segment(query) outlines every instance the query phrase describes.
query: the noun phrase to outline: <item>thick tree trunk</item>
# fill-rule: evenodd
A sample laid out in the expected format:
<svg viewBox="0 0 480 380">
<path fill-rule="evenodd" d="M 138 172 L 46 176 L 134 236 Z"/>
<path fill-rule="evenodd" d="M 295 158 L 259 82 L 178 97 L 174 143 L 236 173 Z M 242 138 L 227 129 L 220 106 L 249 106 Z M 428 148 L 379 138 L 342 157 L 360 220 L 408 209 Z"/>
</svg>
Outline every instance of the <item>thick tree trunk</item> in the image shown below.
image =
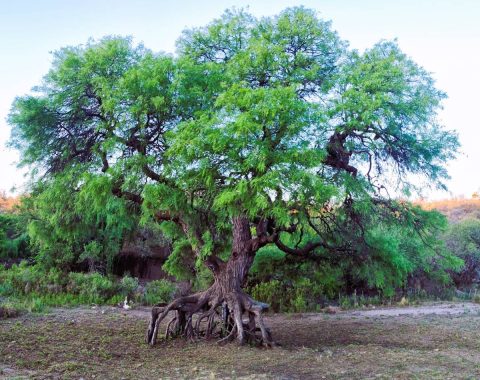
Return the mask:
<svg viewBox="0 0 480 380">
<path fill-rule="evenodd" d="M 152 316 L 147 333 L 147 342 L 151 345 L 155 344 L 160 323 L 170 311 L 175 311 L 176 315 L 168 324 L 165 337 L 181 335 L 191 338 L 221 336 L 219 343 L 227 342 L 235 339 L 241 344 L 248 340 L 259 342 L 267 346 L 273 345 L 269 330 L 265 326 L 263 320 L 263 312 L 268 309 L 268 305 L 254 300 L 242 290 L 255 255 L 255 248 L 253 247 L 249 221 L 246 217 L 239 216 L 232 219 L 232 253 L 230 259 L 226 262 L 210 257 L 206 264 L 212 270 L 214 277 L 214 284 L 205 291 L 189 296 L 178 298 L 168 305 L 158 305 L 152 309 Z M 244 315 L 248 316 L 248 322 L 243 321 Z M 261 335 L 257 337 L 257 331 L 260 331 Z"/>
</svg>

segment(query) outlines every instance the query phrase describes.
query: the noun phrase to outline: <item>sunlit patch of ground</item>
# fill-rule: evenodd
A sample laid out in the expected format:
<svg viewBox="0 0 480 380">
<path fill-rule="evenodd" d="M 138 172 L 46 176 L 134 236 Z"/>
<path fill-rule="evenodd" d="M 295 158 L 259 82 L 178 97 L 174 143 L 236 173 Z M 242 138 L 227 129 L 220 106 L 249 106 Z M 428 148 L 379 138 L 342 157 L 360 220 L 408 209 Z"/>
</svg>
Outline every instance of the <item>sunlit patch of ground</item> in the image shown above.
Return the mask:
<svg viewBox="0 0 480 380">
<path fill-rule="evenodd" d="M 220 347 L 213 343 L 188 343 L 182 340 L 161 342 L 152 349 L 143 343 L 148 314 L 146 309 L 125 311 L 113 308 L 56 309 L 46 315 L 27 315 L 0 321 L 0 378 L 70 379 L 125 379 L 192 378 L 209 379 L 220 378 L 243 379 L 350 379 L 354 378 L 371 379 L 449 379 L 480 378 L 480 308 L 473 304 L 440 304 L 407 309 L 403 308 L 342 312 L 335 314 L 279 314 L 267 316 L 267 321 L 281 347 L 273 349 L 261 349 L 247 346 L 239 347 L 234 344 Z"/>
</svg>

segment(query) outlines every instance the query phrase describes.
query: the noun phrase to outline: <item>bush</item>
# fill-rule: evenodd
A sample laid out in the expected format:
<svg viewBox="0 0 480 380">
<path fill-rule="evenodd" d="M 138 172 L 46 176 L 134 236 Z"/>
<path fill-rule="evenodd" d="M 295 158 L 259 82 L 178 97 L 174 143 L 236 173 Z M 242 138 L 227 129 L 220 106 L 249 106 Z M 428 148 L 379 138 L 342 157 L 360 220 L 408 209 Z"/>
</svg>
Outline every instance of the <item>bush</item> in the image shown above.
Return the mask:
<svg viewBox="0 0 480 380">
<path fill-rule="evenodd" d="M 0 213 L 0 258 L 5 259 L 10 259 L 25 258 L 31 256 L 28 236 L 25 225 L 25 221 L 23 221 L 21 216 L 11 213 Z"/>
<path fill-rule="evenodd" d="M 283 283 L 278 280 L 273 280 L 266 282 L 259 283 L 251 288 L 251 293 L 254 298 L 269 304 L 272 311 L 279 312 L 291 312 L 314 311 L 320 308 L 319 299 L 322 295 L 322 285 L 316 284 L 311 280 L 307 278 L 301 278 L 290 284 Z"/>
<path fill-rule="evenodd" d="M 121 292 L 122 296 L 130 298 L 132 298 L 139 285 L 138 279 L 127 275 L 122 278 L 122 279 L 120 283 Z"/>
<path fill-rule="evenodd" d="M 297 312 L 308 311 L 314 311 L 319 308 L 319 304 L 318 300 L 322 294 L 322 288 L 321 284 L 314 283 L 311 279 L 307 278 L 302 278 L 297 280 L 293 286 L 287 293 L 287 295 L 290 300 L 290 304 L 289 311 Z"/>
<path fill-rule="evenodd" d="M 298 263 L 288 262 L 286 256 L 275 247 L 264 247 L 258 253 L 250 270 L 249 291 L 255 299 L 268 303 L 272 311 L 279 312 L 317 311 L 327 299 L 332 299 L 338 294 L 344 284 L 343 277 L 344 273 L 341 267 L 331 265 L 325 262 L 320 264 L 310 262 Z"/>
<path fill-rule="evenodd" d="M 448 249 L 456 256 L 464 260 L 464 264 L 461 269 L 452 273 L 452 276 L 457 286 L 463 288 L 469 287 L 474 283 L 480 282 L 480 220 L 476 219 L 466 219 L 454 224 L 450 225 L 444 237 Z"/>
<path fill-rule="evenodd" d="M 121 287 L 111 279 L 98 273 L 87 273 L 89 274 L 72 272 L 68 274 L 69 281 L 67 287 L 67 291 L 79 296 L 84 303 L 104 303 L 120 291 Z"/>
<path fill-rule="evenodd" d="M 251 288 L 251 293 L 253 298 L 269 304 L 270 305 L 270 309 L 276 312 L 282 311 L 286 309 L 286 303 L 288 303 L 285 297 L 286 293 L 280 281 L 276 280 L 270 280 L 272 281 L 264 282 L 260 283 Z"/>
<path fill-rule="evenodd" d="M 391 305 L 393 298 L 383 298 L 378 295 L 369 295 L 371 296 L 357 295 L 355 291 L 352 295 L 339 295 L 338 300 L 338 305 L 343 309 L 350 309 L 354 308 L 370 306 L 375 305 Z"/>
<path fill-rule="evenodd" d="M 167 303 L 171 301 L 176 290 L 176 285 L 170 281 L 164 279 L 153 281 L 147 284 L 144 295 L 144 303 L 148 305 L 153 305 L 162 302 Z"/>
<path fill-rule="evenodd" d="M 135 279 L 125 280 L 123 285 L 110 278 L 97 273 L 79 273 L 73 272 L 66 274 L 58 269 L 52 268 L 47 270 L 37 265 L 29 266 L 25 261 L 18 265 L 14 265 L 8 270 L 0 265 L 0 297 L 7 297 L 18 302 L 28 310 L 35 311 L 41 311 L 47 306 L 55 306 L 66 305 L 115 303 L 122 298 L 122 292 L 132 288 Z"/>
<path fill-rule="evenodd" d="M 33 266 L 28 266 L 27 262 L 23 261 L 18 265 L 14 265 L 8 270 L 3 267 L 0 271 L 0 295 L 6 296 L 21 295 L 35 291 L 42 291 L 44 287 L 50 278 L 50 274 L 42 271 L 37 267 Z"/>
</svg>

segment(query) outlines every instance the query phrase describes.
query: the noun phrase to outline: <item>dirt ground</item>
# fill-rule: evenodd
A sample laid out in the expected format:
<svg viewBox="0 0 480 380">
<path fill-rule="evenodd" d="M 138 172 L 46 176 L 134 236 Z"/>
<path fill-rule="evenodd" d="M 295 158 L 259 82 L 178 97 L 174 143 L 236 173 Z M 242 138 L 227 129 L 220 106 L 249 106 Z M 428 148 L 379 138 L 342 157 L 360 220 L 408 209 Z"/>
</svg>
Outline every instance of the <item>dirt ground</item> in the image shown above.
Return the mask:
<svg viewBox="0 0 480 380">
<path fill-rule="evenodd" d="M 265 318 L 281 348 L 267 349 L 232 344 L 220 347 L 213 342 L 188 343 L 183 340 L 161 341 L 152 349 L 143 343 L 148 317 L 148 309 L 123 310 L 109 307 L 73 309 L 55 309 L 44 315 L 27 315 L 0 321 L 0 378 L 11 379 L 216 379 L 470 379 L 480 379 L 480 306 L 468 303 L 443 303 L 419 306 L 347 311 L 330 314 L 273 314 Z"/>
</svg>

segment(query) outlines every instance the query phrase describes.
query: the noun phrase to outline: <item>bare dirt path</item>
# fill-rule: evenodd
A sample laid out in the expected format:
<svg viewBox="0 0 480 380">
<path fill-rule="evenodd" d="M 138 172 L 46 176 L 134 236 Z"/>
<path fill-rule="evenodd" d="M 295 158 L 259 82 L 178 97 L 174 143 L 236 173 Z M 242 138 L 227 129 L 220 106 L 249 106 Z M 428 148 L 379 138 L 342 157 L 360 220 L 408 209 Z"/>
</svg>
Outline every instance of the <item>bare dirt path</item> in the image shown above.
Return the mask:
<svg viewBox="0 0 480 380">
<path fill-rule="evenodd" d="M 413 307 L 380 308 L 343 311 L 333 314 L 310 313 L 298 314 L 271 314 L 266 319 L 281 347 L 270 350 L 230 345 L 219 347 L 214 342 L 188 343 L 182 340 L 163 341 L 153 348 L 146 346 L 142 341 L 150 309 L 140 308 L 127 311 L 111 307 L 56 309 L 45 315 L 27 315 L 0 321 L 0 379 L 22 378 L 29 379 L 209 379 L 353 379 L 476 379 L 480 377 L 480 305 L 469 303 L 434 303 Z"/>
<path fill-rule="evenodd" d="M 341 311 L 337 314 L 347 317 L 381 317 L 404 316 L 440 315 L 457 315 L 473 313 L 480 313 L 480 304 L 477 304 L 469 302 L 441 302 L 433 303 L 434 302 L 415 306 L 391 307 L 378 307 L 365 309 Z M 312 317 L 318 316 L 318 314 L 313 314 Z"/>
</svg>

